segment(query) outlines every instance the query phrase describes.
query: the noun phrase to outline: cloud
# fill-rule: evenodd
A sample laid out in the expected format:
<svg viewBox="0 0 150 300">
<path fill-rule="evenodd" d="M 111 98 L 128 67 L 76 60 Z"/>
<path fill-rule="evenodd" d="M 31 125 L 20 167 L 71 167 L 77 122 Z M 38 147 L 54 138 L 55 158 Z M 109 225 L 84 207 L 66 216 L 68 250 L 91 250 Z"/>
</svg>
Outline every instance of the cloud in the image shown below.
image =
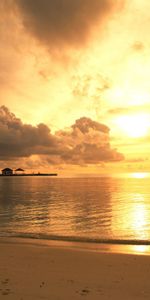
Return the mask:
<svg viewBox="0 0 150 300">
<path fill-rule="evenodd" d="M 20 57 L 18 49 L 18 39 L 19 29 L 18 20 L 16 20 L 15 15 L 11 13 L 12 7 L 11 8 L 12 2 L 10 1 L 1 0 L 0 3 L 0 39 L 1 43 L 0 52 L 0 85 L 1 89 L 6 88 L 8 88 L 8 84 L 11 82 L 15 80 L 16 71 L 20 65 Z M 20 35 L 20 41 L 22 44 L 22 38 Z"/>
<path fill-rule="evenodd" d="M 61 131 L 57 132 L 57 136 L 59 136 L 67 147 L 67 151 L 62 154 L 62 159 L 66 162 L 70 164 L 93 164 L 102 162 L 115 161 L 119 161 L 124 159 L 123 155 L 119 153 L 114 149 L 111 148 L 109 141 L 109 128 L 105 125 L 95 121 L 94 121 L 89 118 L 83 117 L 75 121 L 75 125 L 72 125 L 69 131 Z"/>
<path fill-rule="evenodd" d="M 49 128 L 45 124 L 40 124 L 36 127 L 28 124 L 23 124 L 20 119 L 16 118 L 16 116 L 8 110 L 8 108 L 3 105 L 0 109 L 0 159 L 6 159 L 10 157 L 28 157 L 33 154 L 56 153 L 59 147 L 57 139 L 52 135 Z"/>
<path fill-rule="evenodd" d="M 137 52 L 139 52 L 143 51 L 145 47 L 143 42 L 137 41 L 132 45 L 132 49 Z"/>
<path fill-rule="evenodd" d="M 129 113 L 129 108 L 127 107 L 118 107 L 110 109 L 106 112 L 113 115 L 115 115 Z M 131 108 L 130 109 L 131 111 Z"/>
<path fill-rule="evenodd" d="M 97 93 L 99 97 L 105 91 L 110 88 L 110 84 L 108 80 L 109 79 L 104 78 L 101 74 L 98 74 L 98 73 L 91 76 L 90 73 L 88 76 L 87 73 L 82 76 L 73 76 L 72 80 L 74 84 L 74 86 L 72 92 L 74 96 L 79 98 L 80 97 L 93 98 Z"/>
<path fill-rule="evenodd" d="M 102 124 L 101 124 L 98 122 L 92 120 L 89 118 L 83 117 L 77 120 L 76 121 L 74 125 L 72 125 L 73 130 L 75 131 L 76 129 L 80 131 L 83 134 L 90 133 L 88 132 L 92 129 L 94 131 L 100 131 L 102 133 L 109 133 L 109 129 L 106 125 Z"/>
<path fill-rule="evenodd" d="M 112 10 L 114 6 L 114 2 L 119 3 L 121 1 L 105 0 L 48 0 L 15 0 L 21 14 L 25 28 L 39 41 L 44 45 L 50 49 L 50 51 L 55 50 L 62 50 L 61 46 L 62 47 L 78 47 L 82 46 L 87 42 L 91 32 L 94 27 L 99 23 L 103 23 L 105 16 L 109 14 Z"/>
<path fill-rule="evenodd" d="M 137 113 L 141 113 L 141 112 L 145 113 L 143 112 L 148 111 L 150 110 L 150 105 L 148 104 L 143 106 L 143 104 L 138 104 L 140 105 L 130 105 L 130 107 L 118 107 L 107 110 L 107 113 L 111 115 L 129 115 Z"/>
<path fill-rule="evenodd" d="M 149 160 L 148 158 L 135 158 L 133 159 L 129 159 L 125 161 L 127 162 L 136 163 L 141 162 L 145 162 Z"/>
<path fill-rule="evenodd" d="M 0 107 L 0 160 L 10 160 L 19 158 L 30 157 L 34 155 L 39 155 L 47 159 L 48 162 L 52 164 L 72 164 L 77 165 L 96 164 L 101 162 L 118 161 L 122 160 L 124 157 L 114 149 L 112 149 L 109 140 L 109 128 L 105 125 L 85 117 L 79 119 L 68 129 L 59 131 L 52 134 L 48 126 L 44 124 L 40 124 L 36 126 L 33 126 L 29 124 L 23 124 L 21 120 L 19 119 L 4 106 Z"/>
<path fill-rule="evenodd" d="M 76 102 L 76 106 L 77 108 L 85 106 L 84 107 L 84 112 L 85 110 L 87 115 L 89 111 L 92 111 L 94 115 L 96 115 L 99 120 L 99 118 L 101 109 L 102 109 L 105 97 L 105 93 L 111 88 L 111 83 L 109 79 L 103 76 L 100 72 L 96 72 L 94 69 L 94 73 L 92 75 L 86 71 L 81 75 L 82 74 L 77 74 L 73 76 L 72 77 L 71 85 L 72 87 L 72 95 L 74 98 Z"/>
</svg>

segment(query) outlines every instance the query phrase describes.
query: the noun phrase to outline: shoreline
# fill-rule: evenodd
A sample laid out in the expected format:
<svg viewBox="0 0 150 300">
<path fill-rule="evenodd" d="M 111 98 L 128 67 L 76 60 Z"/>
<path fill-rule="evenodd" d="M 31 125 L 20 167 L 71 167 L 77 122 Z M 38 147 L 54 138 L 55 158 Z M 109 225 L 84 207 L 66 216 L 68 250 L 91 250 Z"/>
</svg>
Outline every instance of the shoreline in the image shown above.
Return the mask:
<svg viewBox="0 0 150 300">
<path fill-rule="evenodd" d="M 98 242 L 96 241 L 76 240 L 58 239 L 54 238 L 50 239 L 45 238 L 29 237 L 12 236 L 6 237 L 2 237 L 1 235 L 0 240 L 0 245 L 1 243 L 12 244 L 24 244 L 36 246 L 42 246 L 58 248 L 62 248 L 85 251 L 103 253 L 125 254 L 142 255 L 146 255 L 150 256 L 150 244 L 148 243 L 136 243 L 117 243 L 113 242 L 113 243 L 105 241 Z"/>
<path fill-rule="evenodd" d="M 17 177 L 21 177 L 32 176 L 54 176 L 54 177 L 59 175 L 56 173 L 25 173 L 23 174 L 10 174 L 8 175 L 0 174 L 0 177 L 15 177 L 13 176 Z"/>
<path fill-rule="evenodd" d="M 1 268 L 0 277 L 0 299 L 7 295 L 7 300 L 36 300 L 41 299 L 64 300 L 68 299 L 79 300 L 83 299 L 92 300 L 121 300 L 149 299 L 150 291 L 149 281 L 150 273 L 149 262 L 150 264 L 150 255 L 138 255 L 134 253 L 110 252 L 106 245 L 101 245 L 101 249 L 90 249 L 86 247 L 82 248 L 79 244 L 70 242 L 68 247 L 65 242 L 61 242 L 41 240 L 14 238 L 0 238 L 0 264 Z"/>
</svg>

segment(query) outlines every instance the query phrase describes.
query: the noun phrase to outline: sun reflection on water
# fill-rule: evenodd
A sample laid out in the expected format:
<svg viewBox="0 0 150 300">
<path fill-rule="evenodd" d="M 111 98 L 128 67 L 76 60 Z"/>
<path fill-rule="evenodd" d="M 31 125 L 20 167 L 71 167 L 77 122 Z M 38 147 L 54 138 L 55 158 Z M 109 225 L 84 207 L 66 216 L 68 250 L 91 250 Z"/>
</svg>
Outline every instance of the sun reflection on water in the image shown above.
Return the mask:
<svg viewBox="0 0 150 300">
<path fill-rule="evenodd" d="M 149 177 L 150 175 L 148 172 L 133 172 L 135 173 L 131 173 L 130 176 L 132 178 L 139 178 L 140 179 Z"/>
<path fill-rule="evenodd" d="M 124 234 L 124 238 L 128 240 L 132 239 L 138 241 L 145 240 L 149 240 L 149 234 L 146 229 L 148 225 L 149 221 L 149 217 L 150 205 L 149 200 L 148 185 L 143 185 L 141 181 L 141 183 L 125 180 L 127 181 L 123 181 L 123 185 L 121 187 L 121 191 L 123 192 L 120 197 L 117 196 L 115 200 L 116 204 L 112 212 L 112 221 L 111 225 L 112 233 L 115 238 L 123 238 L 123 232 Z M 147 173 L 135 173 L 131 175 L 133 179 L 137 180 L 137 178 L 145 178 Z"/>
<path fill-rule="evenodd" d="M 146 208 L 144 203 L 136 203 L 136 205 L 131 206 L 131 210 L 129 214 L 129 218 L 131 218 L 131 226 L 132 230 L 136 233 L 139 238 L 144 238 L 146 237 L 145 234 L 144 226 L 146 226 L 147 215 Z"/>
<path fill-rule="evenodd" d="M 132 246 L 133 248 L 133 250 L 135 253 L 142 254 L 150 253 L 150 247 L 146 245 L 136 245 Z"/>
</svg>

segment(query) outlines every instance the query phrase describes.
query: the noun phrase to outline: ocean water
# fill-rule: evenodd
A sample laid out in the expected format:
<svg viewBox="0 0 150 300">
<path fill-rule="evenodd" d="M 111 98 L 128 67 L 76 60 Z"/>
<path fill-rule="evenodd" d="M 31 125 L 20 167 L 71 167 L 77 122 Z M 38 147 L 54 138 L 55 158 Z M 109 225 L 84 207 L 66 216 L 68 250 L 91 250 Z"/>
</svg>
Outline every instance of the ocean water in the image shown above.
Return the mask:
<svg viewBox="0 0 150 300">
<path fill-rule="evenodd" d="M 115 243 L 150 244 L 150 175 L 146 173 L 137 173 L 129 175 L 123 174 L 116 176 L 81 178 L 37 177 L 0 177 L 0 236 L 30 237 L 34 238 L 79 241 Z"/>
</svg>

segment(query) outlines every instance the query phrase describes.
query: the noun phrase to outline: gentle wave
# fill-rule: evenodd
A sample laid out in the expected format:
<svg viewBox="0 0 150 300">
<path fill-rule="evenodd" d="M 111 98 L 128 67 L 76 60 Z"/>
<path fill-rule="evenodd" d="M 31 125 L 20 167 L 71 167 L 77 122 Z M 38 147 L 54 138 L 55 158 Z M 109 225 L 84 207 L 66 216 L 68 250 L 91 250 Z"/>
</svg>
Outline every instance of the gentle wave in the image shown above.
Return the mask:
<svg viewBox="0 0 150 300">
<path fill-rule="evenodd" d="M 28 239 L 46 240 L 49 241 L 56 241 L 73 242 L 88 243 L 97 244 L 101 244 L 120 245 L 138 245 L 149 246 L 150 244 L 150 240 L 134 240 L 128 239 L 130 240 L 122 239 L 99 239 L 83 238 L 85 237 L 79 238 L 81 237 L 59 236 L 51 235 L 51 236 L 43 234 L 42 235 L 37 233 L 38 234 L 25 234 L 27 233 L 21 234 L 13 234 L 5 233 L 5 235 L 2 235 L 1 233 L 0 237 L 8 237 Z"/>
</svg>

